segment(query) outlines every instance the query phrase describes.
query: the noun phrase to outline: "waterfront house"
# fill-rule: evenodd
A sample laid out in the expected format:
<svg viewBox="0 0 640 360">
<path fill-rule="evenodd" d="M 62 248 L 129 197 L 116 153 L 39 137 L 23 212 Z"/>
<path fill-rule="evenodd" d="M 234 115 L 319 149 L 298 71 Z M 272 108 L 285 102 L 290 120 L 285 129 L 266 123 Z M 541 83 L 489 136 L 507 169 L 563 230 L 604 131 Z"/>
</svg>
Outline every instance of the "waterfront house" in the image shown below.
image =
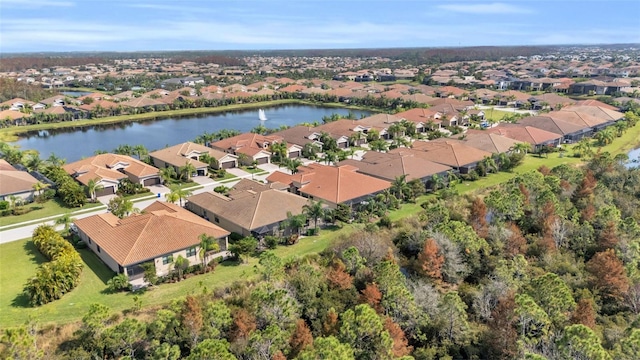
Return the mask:
<svg viewBox="0 0 640 360">
<path fill-rule="evenodd" d="M 286 186 L 277 183 L 273 184 L 266 184 L 242 178 L 227 194 L 221 194 L 214 192 L 205 192 L 189 197 L 185 207 L 194 213 L 203 217 L 207 220 L 229 231 L 246 236 L 262 237 L 262 236 L 279 234 L 281 222 L 287 220 L 288 214 L 297 215 L 302 213 L 304 205 L 308 203 L 308 199 L 286 191 Z"/>
<path fill-rule="evenodd" d="M 219 257 L 229 256 L 227 239 L 229 232 L 174 204 L 156 201 L 143 210 L 142 214 L 137 214 L 121 219 L 108 212 L 76 220 L 75 224 L 80 238 L 113 272 L 125 274 L 129 277 L 129 281 L 135 288 L 145 285 L 142 264 L 150 262 L 154 264 L 156 275 L 163 276 L 169 273 L 176 258 L 180 256 L 188 260 L 190 265 L 200 264 L 200 235 L 205 234 L 217 240 L 220 249 L 217 253 L 208 255 L 207 262 Z"/>
<path fill-rule="evenodd" d="M 249 164 L 254 161 L 258 164 L 265 164 L 270 163 L 271 152 L 268 150 L 272 144 L 284 141 L 282 137 L 274 135 L 264 135 L 252 133 L 244 133 L 236 136 L 220 140 L 211 144 L 210 147 L 232 154 L 236 155 L 240 158 L 243 153 L 246 157 Z M 246 162 L 244 165 L 248 165 Z"/>
<path fill-rule="evenodd" d="M 103 188 L 95 192 L 97 196 L 115 194 L 121 180 L 128 178 L 131 182 L 140 184 L 144 186 L 156 185 L 160 183 L 159 170 L 152 166 L 142 162 L 129 156 L 114 154 L 100 154 L 71 163 L 63 166 L 64 170 L 82 184 L 86 186 L 90 180 L 96 181 Z"/>
<path fill-rule="evenodd" d="M 10 201 L 12 196 L 23 201 L 32 201 L 35 194 L 34 185 L 39 181 L 26 171 L 20 171 L 3 159 L 0 159 L 0 200 Z"/>
<path fill-rule="evenodd" d="M 157 168 L 163 168 L 171 166 L 178 172 L 181 167 L 185 166 L 189 161 L 196 169 L 195 176 L 207 176 L 209 164 L 200 160 L 205 154 L 211 158 L 216 160 L 214 168 L 219 169 L 226 169 L 238 167 L 238 157 L 234 155 L 202 145 L 191 142 L 187 142 L 176 145 L 149 153 L 151 159 Z"/>
</svg>

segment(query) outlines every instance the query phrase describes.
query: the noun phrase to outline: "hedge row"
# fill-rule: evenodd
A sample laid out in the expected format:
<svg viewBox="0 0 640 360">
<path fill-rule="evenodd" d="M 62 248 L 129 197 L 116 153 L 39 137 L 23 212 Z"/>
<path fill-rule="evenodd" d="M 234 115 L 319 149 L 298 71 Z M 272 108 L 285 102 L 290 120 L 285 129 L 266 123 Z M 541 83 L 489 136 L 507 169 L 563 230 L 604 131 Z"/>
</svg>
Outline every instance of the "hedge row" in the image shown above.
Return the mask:
<svg viewBox="0 0 640 360">
<path fill-rule="evenodd" d="M 35 246 L 50 262 L 43 264 L 38 268 L 34 277 L 28 281 L 24 288 L 24 292 L 29 297 L 31 306 L 37 306 L 45 304 L 60 298 L 66 293 L 70 291 L 77 286 L 84 266 L 79 254 L 69 242 L 68 242 L 50 226 L 42 225 L 34 230 L 32 239 Z"/>
</svg>

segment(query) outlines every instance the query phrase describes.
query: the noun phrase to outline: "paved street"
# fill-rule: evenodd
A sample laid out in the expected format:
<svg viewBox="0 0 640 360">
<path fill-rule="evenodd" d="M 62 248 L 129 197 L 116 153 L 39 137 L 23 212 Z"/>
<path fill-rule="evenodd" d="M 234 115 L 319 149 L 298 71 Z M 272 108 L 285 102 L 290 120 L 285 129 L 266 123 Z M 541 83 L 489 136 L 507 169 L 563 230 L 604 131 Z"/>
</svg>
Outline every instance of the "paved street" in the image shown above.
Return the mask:
<svg viewBox="0 0 640 360">
<path fill-rule="evenodd" d="M 19 240 L 31 237 L 31 235 L 36 227 L 44 224 L 53 226 L 55 221 L 60 215 L 57 215 L 50 218 L 25 222 L 25 223 L 9 225 L 0 227 L 0 244 Z M 198 194 L 203 192 L 212 191 L 216 186 L 223 185 L 227 187 L 232 187 L 242 178 L 253 179 L 257 181 L 265 181 L 266 177 L 272 172 L 278 169 L 277 165 L 266 164 L 257 166 L 269 173 L 260 175 L 253 175 L 239 169 L 237 172 L 239 176 L 236 180 L 228 182 L 222 183 L 212 180 L 207 177 L 194 177 L 193 181 L 204 187 L 193 190 L 193 194 Z M 137 199 L 134 200 L 134 208 L 143 209 L 155 201 L 165 201 L 165 194 L 169 192 L 168 188 L 161 185 L 151 187 L 152 194 L 149 198 Z M 107 213 L 106 204 L 114 195 L 98 198 L 104 205 L 94 210 L 82 210 L 72 213 L 72 218 L 79 219 L 102 213 Z M 58 231 L 62 229 L 62 226 L 57 226 Z M 281 171 L 286 172 L 286 169 L 282 168 Z"/>
</svg>

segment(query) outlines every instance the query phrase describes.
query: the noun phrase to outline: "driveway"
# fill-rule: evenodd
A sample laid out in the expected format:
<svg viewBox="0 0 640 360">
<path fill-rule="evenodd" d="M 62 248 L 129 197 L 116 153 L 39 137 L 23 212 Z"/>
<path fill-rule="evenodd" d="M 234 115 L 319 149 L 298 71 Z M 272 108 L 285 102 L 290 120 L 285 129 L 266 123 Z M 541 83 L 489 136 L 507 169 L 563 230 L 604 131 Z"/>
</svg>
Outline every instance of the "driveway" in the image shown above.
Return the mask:
<svg viewBox="0 0 640 360">
<path fill-rule="evenodd" d="M 227 172 L 241 178 L 242 178 L 247 176 L 251 174 L 239 168 L 230 168 L 225 170 L 227 171 Z"/>
<path fill-rule="evenodd" d="M 192 180 L 196 183 L 203 186 L 207 186 L 213 184 L 215 181 L 207 176 L 195 176 L 197 177 L 192 177 Z"/>
<path fill-rule="evenodd" d="M 270 172 L 270 173 L 278 170 L 283 168 L 275 164 L 269 163 L 268 164 L 264 164 L 258 165 L 258 168 Z"/>
</svg>

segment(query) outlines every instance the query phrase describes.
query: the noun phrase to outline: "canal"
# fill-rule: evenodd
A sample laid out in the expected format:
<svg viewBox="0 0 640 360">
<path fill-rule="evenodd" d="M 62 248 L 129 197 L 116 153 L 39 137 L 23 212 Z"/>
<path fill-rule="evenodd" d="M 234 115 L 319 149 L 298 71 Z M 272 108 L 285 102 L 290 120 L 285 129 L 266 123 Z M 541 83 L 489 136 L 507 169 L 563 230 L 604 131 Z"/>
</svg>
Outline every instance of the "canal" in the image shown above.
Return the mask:
<svg viewBox="0 0 640 360">
<path fill-rule="evenodd" d="M 370 112 L 337 108 L 318 107 L 305 105 L 285 105 L 276 107 L 264 108 L 267 121 L 259 121 L 257 109 L 192 116 L 167 118 L 140 122 L 126 122 L 108 125 L 102 125 L 31 132 L 23 135 L 16 143 L 22 150 L 31 149 L 39 151 L 41 158 L 45 159 L 53 153 L 69 162 L 93 155 L 96 150 L 110 151 L 122 144 L 135 145 L 141 144 L 151 151 L 192 140 L 204 132 L 214 132 L 224 129 L 233 129 L 246 132 L 262 124 L 268 128 L 277 128 L 283 125 L 292 126 L 305 122 L 322 122 L 322 118 L 334 114 L 346 115 L 351 111 L 357 119 L 371 114 Z"/>
</svg>

